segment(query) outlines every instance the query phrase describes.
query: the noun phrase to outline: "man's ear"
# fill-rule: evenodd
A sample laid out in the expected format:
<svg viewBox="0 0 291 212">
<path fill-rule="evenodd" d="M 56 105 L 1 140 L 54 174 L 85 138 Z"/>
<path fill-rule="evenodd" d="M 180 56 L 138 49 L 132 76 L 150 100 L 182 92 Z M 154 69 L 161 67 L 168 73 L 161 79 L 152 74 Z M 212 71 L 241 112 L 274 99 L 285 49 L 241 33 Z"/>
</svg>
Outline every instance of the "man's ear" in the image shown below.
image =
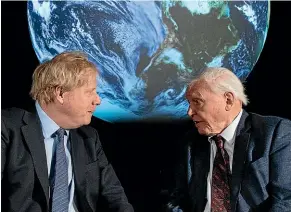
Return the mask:
<svg viewBox="0 0 291 212">
<path fill-rule="evenodd" d="M 57 101 L 61 104 L 65 103 L 64 102 L 63 93 L 63 89 L 62 88 L 58 86 L 58 87 L 55 88 L 54 92 L 56 101 Z"/>
<path fill-rule="evenodd" d="M 225 107 L 226 111 L 229 111 L 232 107 L 234 103 L 235 99 L 234 94 L 231 92 L 225 92 L 224 97 L 225 95 L 226 105 Z"/>
</svg>

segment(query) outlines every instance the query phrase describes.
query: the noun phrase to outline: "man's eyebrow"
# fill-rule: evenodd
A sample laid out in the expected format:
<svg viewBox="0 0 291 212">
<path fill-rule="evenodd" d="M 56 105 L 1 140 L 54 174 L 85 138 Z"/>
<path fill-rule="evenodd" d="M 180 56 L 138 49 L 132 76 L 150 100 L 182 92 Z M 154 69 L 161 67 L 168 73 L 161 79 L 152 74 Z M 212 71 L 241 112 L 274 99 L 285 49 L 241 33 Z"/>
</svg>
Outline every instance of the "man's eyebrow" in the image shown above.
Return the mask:
<svg viewBox="0 0 291 212">
<path fill-rule="evenodd" d="M 201 98 L 204 97 L 200 94 L 202 93 L 197 92 L 199 93 L 192 93 L 191 98 Z"/>
<path fill-rule="evenodd" d="M 89 88 L 85 91 L 88 92 L 90 92 L 96 90 L 96 88 Z"/>
</svg>

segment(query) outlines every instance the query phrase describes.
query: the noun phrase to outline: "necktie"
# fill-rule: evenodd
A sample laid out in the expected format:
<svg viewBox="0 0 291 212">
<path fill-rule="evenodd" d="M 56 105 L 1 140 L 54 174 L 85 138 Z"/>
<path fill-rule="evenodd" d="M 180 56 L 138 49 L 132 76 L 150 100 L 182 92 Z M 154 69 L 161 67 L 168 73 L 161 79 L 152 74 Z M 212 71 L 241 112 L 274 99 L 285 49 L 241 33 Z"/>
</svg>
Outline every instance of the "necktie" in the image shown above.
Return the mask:
<svg viewBox="0 0 291 212">
<path fill-rule="evenodd" d="M 225 149 L 224 148 L 224 142 L 223 138 L 219 135 L 218 135 L 211 138 L 215 141 L 217 148 L 217 150 L 213 165 L 212 181 L 211 194 L 211 211 L 214 212 L 230 212 L 231 208 L 230 203 L 230 193 L 229 178 L 230 174 L 229 161 L 229 157 Z"/>
<path fill-rule="evenodd" d="M 58 138 L 58 140 L 56 146 L 55 157 L 54 178 L 51 186 L 52 188 L 52 212 L 68 212 L 69 197 L 68 182 L 68 166 L 66 158 L 64 142 L 64 136 L 65 130 L 61 128 L 56 131 Z"/>
</svg>

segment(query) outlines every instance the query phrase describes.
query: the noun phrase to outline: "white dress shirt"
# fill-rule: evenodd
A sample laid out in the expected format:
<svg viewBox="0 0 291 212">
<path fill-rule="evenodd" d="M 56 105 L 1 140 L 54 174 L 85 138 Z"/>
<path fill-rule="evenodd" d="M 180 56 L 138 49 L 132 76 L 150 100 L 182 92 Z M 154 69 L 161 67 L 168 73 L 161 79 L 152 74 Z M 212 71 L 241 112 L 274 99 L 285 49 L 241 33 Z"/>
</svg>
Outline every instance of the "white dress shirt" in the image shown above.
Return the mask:
<svg viewBox="0 0 291 212">
<path fill-rule="evenodd" d="M 236 132 L 236 130 L 242 114 L 242 109 L 240 112 L 230 125 L 220 134 L 225 140 L 224 147 L 227 152 L 229 156 L 230 171 L 232 172 L 233 155 L 235 142 Z M 211 210 L 211 193 L 212 175 L 214 159 L 216 154 L 217 148 L 214 140 L 209 137 L 208 140 L 210 143 L 210 168 L 209 173 L 207 179 L 207 203 L 204 212 L 210 212 Z"/>
</svg>

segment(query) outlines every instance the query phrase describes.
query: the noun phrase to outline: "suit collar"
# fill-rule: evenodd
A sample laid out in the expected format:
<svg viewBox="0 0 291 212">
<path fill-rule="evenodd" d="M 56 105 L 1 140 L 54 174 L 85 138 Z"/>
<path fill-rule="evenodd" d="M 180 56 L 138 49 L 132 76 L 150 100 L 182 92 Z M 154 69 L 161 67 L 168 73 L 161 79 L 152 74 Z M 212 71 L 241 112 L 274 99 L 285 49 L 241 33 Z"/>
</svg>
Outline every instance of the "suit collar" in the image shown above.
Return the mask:
<svg viewBox="0 0 291 212">
<path fill-rule="evenodd" d="M 36 174 L 40 182 L 42 188 L 44 192 L 46 198 L 47 208 L 49 208 L 49 189 L 48 172 L 46 156 L 44 141 L 44 138 L 42 133 L 41 124 L 38 116 L 34 113 L 25 112 L 23 118 L 23 120 L 26 125 L 24 125 L 21 129 L 26 143 L 28 147 L 31 154 Z"/>
<path fill-rule="evenodd" d="M 42 127 L 42 131 L 45 139 L 50 138 L 52 135 L 54 133 L 60 128 L 46 113 L 41 107 L 38 103 L 37 101 L 35 105 L 36 106 L 36 110 L 39 118 L 41 122 Z"/>
<path fill-rule="evenodd" d="M 241 189 L 241 185 L 243 177 L 244 170 L 248 147 L 250 137 L 250 133 L 249 130 L 251 126 L 250 125 L 250 118 L 249 114 L 245 111 L 243 111 L 241 119 L 238 125 L 237 131 L 237 135 L 235 141 L 235 145 L 234 149 L 233 160 L 231 184 L 231 211 L 235 211 L 236 209 L 236 204 L 238 199 L 238 195 Z"/>
<path fill-rule="evenodd" d="M 250 120 L 249 113 L 247 113 L 244 109 L 242 112 L 241 118 L 238 124 L 236 134 L 237 137 L 244 133 L 248 132 L 251 126 L 251 122 L 248 120 Z"/>
<path fill-rule="evenodd" d="M 42 108 L 37 101 L 35 104 L 36 111 L 41 123 L 42 128 L 42 132 L 44 136 L 45 139 L 50 138 L 60 127 L 55 121 L 51 119 L 48 115 Z M 68 134 L 69 136 L 69 130 L 67 129 L 65 131 L 67 136 Z"/>
<path fill-rule="evenodd" d="M 243 111 L 242 109 L 239 113 L 227 128 L 224 129 L 220 134 L 225 140 L 225 142 L 229 143 L 231 146 L 235 140 L 234 136 L 236 135 L 236 131 L 240 120 L 243 112 Z"/>
</svg>

